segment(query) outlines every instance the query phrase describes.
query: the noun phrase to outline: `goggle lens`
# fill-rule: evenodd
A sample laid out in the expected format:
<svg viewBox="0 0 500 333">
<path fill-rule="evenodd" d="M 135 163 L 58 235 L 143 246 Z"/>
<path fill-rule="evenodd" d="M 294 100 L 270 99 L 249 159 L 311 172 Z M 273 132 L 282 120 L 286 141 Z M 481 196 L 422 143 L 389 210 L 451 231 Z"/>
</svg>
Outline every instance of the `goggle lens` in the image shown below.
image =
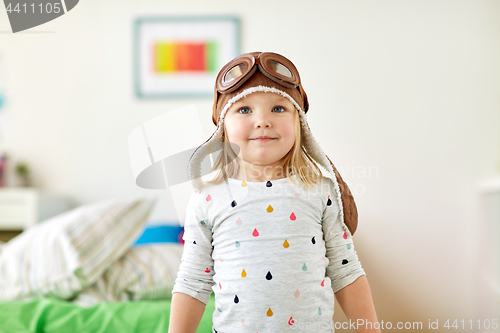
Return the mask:
<svg viewBox="0 0 500 333">
<path fill-rule="evenodd" d="M 269 62 L 268 63 L 272 70 L 277 73 L 289 78 L 292 78 L 292 73 L 286 66 L 279 62 L 274 60 L 269 60 Z"/>
<path fill-rule="evenodd" d="M 246 63 L 241 63 L 232 68 L 224 75 L 223 79 L 223 83 L 228 83 L 240 77 L 246 71 L 247 67 Z"/>
</svg>

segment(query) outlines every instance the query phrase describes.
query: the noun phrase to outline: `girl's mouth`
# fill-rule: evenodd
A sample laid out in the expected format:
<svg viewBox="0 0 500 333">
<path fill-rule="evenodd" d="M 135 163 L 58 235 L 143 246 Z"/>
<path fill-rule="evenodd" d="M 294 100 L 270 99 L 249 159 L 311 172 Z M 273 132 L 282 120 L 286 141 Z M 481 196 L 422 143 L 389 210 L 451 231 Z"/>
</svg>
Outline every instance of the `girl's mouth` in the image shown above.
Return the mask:
<svg viewBox="0 0 500 333">
<path fill-rule="evenodd" d="M 254 140 L 252 141 L 262 142 L 266 142 L 270 141 L 275 140 L 274 138 L 266 137 L 259 137 L 251 140 Z"/>
</svg>

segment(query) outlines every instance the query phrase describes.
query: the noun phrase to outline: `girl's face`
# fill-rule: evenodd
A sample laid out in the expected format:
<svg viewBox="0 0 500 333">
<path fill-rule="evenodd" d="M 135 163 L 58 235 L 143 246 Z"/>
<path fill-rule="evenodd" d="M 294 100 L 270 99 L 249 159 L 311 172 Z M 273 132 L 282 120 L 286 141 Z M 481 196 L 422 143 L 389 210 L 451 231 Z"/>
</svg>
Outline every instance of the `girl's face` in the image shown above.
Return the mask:
<svg viewBox="0 0 500 333">
<path fill-rule="evenodd" d="M 240 149 L 238 157 L 242 159 L 247 163 L 265 166 L 277 166 L 285 155 L 290 151 L 296 139 L 295 119 L 298 115 L 294 105 L 287 99 L 275 93 L 255 92 L 241 99 L 232 105 L 228 110 L 224 120 L 226 133 L 230 142 L 238 145 Z"/>
</svg>

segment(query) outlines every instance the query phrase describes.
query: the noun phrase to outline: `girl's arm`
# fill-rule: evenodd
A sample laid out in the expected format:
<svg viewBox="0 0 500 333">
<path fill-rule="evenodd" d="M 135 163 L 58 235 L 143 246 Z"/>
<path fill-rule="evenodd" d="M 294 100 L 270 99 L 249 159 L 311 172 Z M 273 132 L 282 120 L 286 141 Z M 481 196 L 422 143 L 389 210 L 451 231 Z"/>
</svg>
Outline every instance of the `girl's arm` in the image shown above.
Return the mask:
<svg viewBox="0 0 500 333">
<path fill-rule="evenodd" d="M 335 294 L 337 299 L 345 314 L 357 328 L 356 332 L 381 332 L 380 329 L 374 329 L 373 326 L 379 327 L 375 311 L 369 286 L 364 271 L 358 258 L 350 232 L 344 227 L 340 217 L 340 207 L 337 200 L 333 200 L 325 205 L 322 224 L 326 249 L 326 256 L 329 260 L 325 275 L 330 276 L 332 289 Z M 336 195 L 336 191 L 334 186 L 332 180 L 328 179 L 330 185 L 324 199 L 328 195 L 334 199 Z"/>
<path fill-rule="evenodd" d="M 207 201 L 198 193 L 193 193 L 188 203 L 184 227 L 184 233 L 183 237 L 184 243 L 182 258 L 172 292 L 172 297 L 169 327 L 169 332 L 175 332 L 182 333 L 191 332 L 195 333 L 205 310 L 205 305 L 209 300 L 212 292 L 214 269 L 214 262 L 211 255 L 212 247 L 212 237 L 211 226 L 209 222 L 206 218 L 203 204 Z"/>
<path fill-rule="evenodd" d="M 345 314 L 352 322 L 356 322 L 358 325 L 355 331 L 361 333 L 377 333 L 381 332 L 380 328 L 376 329 L 373 327 L 380 327 L 380 324 L 374 325 L 378 321 L 373 302 L 370 289 L 367 278 L 363 275 L 358 278 L 352 283 L 339 290 L 335 295 L 341 307 Z"/>
<path fill-rule="evenodd" d="M 172 297 L 170 319 L 168 333 L 196 333 L 198 327 L 204 312 L 206 304 L 188 295 L 179 292 L 175 292 Z"/>
</svg>

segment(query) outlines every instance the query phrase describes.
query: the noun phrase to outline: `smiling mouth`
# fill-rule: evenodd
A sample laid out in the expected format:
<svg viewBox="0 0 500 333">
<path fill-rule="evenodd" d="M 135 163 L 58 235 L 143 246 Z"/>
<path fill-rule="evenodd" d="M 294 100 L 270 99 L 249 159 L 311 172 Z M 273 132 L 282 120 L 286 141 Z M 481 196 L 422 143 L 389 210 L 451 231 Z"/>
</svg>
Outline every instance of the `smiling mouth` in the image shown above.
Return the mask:
<svg viewBox="0 0 500 333">
<path fill-rule="evenodd" d="M 275 138 L 265 137 L 260 137 L 258 138 L 252 139 L 252 141 L 264 142 L 268 142 L 269 141 L 275 140 Z"/>
</svg>

